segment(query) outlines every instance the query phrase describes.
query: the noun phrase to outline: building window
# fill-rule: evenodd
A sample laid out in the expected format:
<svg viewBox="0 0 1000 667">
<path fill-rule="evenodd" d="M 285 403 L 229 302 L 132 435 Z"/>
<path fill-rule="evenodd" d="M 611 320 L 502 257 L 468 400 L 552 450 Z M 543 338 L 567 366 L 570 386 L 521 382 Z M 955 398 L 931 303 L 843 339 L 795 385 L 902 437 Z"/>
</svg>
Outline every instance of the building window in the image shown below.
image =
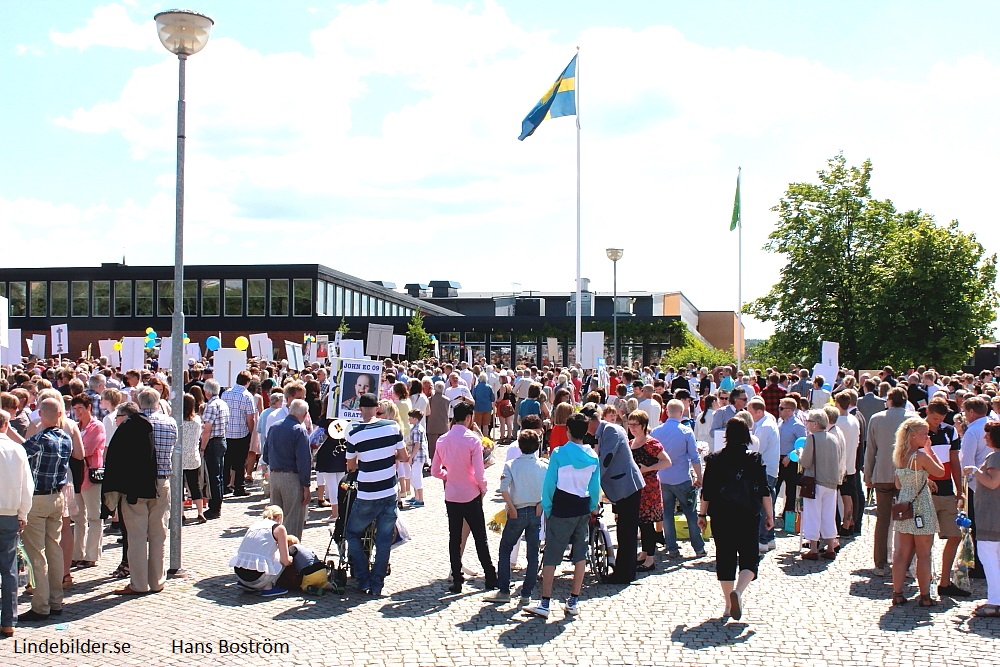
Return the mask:
<svg viewBox="0 0 1000 667">
<path fill-rule="evenodd" d="M 4 282 L 0 282 L 0 297 L 5 297 L 7 296 L 6 287 L 6 283 Z"/>
<path fill-rule="evenodd" d="M 197 314 L 198 310 L 198 296 L 197 292 L 198 288 L 198 280 L 183 280 L 183 302 L 184 314 L 193 316 Z"/>
<path fill-rule="evenodd" d="M 326 315 L 326 282 L 321 280 L 317 282 L 316 305 L 315 311 L 316 315 Z"/>
<path fill-rule="evenodd" d="M 11 282 L 9 285 L 8 298 L 10 302 L 10 316 L 24 317 L 26 313 L 26 282 Z"/>
<path fill-rule="evenodd" d="M 132 283 L 128 280 L 116 280 L 114 283 L 114 317 L 132 317 Z"/>
<path fill-rule="evenodd" d="M 243 316 L 243 283 L 241 279 L 227 279 L 224 281 L 225 297 L 224 312 L 225 316 Z"/>
<path fill-rule="evenodd" d="M 220 280 L 216 279 L 203 279 L 201 282 L 201 294 L 202 305 L 201 312 L 202 316 L 214 317 L 220 315 L 221 305 L 220 301 L 221 299 Z"/>
<path fill-rule="evenodd" d="M 332 283 L 326 283 L 326 295 L 327 293 L 326 302 L 327 300 L 326 309 L 326 315 L 333 316 L 335 308 L 335 285 Z"/>
<path fill-rule="evenodd" d="M 93 317 L 109 317 L 111 313 L 111 292 L 110 281 L 93 281 Z"/>
<path fill-rule="evenodd" d="M 48 315 L 47 308 L 47 283 L 44 281 L 31 281 L 29 286 L 30 292 L 30 308 L 29 315 L 32 317 L 44 317 Z"/>
<path fill-rule="evenodd" d="M 293 279 L 293 316 L 311 316 L 313 303 L 312 294 L 312 287 L 313 281 L 310 279 Z"/>
<path fill-rule="evenodd" d="M 173 280 L 157 280 L 157 315 L 161 317 L 172 315 L 174 303 L 173 298 Z"/>
<path fill-rule="evenodd" d="M 289 315 L 289 283 L 288 279 L 271 279 L 270 284 L 270 315 L 285 317 Z"/>
<path fill-rule="evenodd" d="M 357 316 L 361 314 L 361 294 L 357 292 L 352 292 L 352 297 L 353 305 L 352 314 Z"/>
<path fill-rule="evenodd" d="M 90 283 L 87 281 L 73 281 L 71 285 L 72 293 L 72 317 L 88 317 L 90 314 Z"/>
<path fill-rule="evenodd" d="M 154 296 L 153 293 L 153 280 L 137 280 L 135 283 L 135 315 L 138 317 L 152 317 L 154 312 L 153 305 Z"/>
<path fill-rule="evenodd" d="M 367 317 L 373 314 L 371 307 L 371 299 L 370 295 L 364 294 L 362 298 L 362 315 Z"/>
<path fill-rule="evenodd" d="M 246 281 L 247 301 L 247 316 L 265 316 L 266 302 L 266 283 L 265 279 L 249 279 Z"/>
<path fill-rule="evenodd" d="M 67 317 L 69 310 L 68 283 L 64 281 L 55 281 L 50 283 L 50 315 L 56 317 Z"/>
<path fill-rule="evenodd" d="M 343 286 L 336 286 L 336 295 L 334 309 L 334 315 L 339 316 L 345 316 L 345 309 L 344 305 L 345 301 L 345 291 Z"/>
</svg>

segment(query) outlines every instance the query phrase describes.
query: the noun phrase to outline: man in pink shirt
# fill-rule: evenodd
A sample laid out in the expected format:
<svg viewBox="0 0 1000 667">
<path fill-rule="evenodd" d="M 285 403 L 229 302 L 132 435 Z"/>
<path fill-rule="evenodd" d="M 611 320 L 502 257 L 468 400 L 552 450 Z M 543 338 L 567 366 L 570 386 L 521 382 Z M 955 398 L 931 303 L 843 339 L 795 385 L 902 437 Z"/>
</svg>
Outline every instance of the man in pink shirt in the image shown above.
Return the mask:
<svg viewBox="0 0 1000 667">
<path fill-rule="evenodd" d="M 487 488 L 484 473 L 484 464 L 481 437 L 471 430 L 473 421 L 474 405 L 461 402 L 454 406 L 454 419 L 450 431 L 438 438 L 432 465 L 432 475 L 444 481 L 445 500 L 449 527 L 449 550 L 453 581 L 448 590 L 454 593 L 461 593 L 463 583 L 461 546 L 463 523 L 467 523 L 475 541 L 477 553 L 484 572 L 486 590 L 496 589 L 498 584 L 496 570 L 492 562 L 487 540 L 485 519 L 483 511 L 483 498 Z"/>
</svg>

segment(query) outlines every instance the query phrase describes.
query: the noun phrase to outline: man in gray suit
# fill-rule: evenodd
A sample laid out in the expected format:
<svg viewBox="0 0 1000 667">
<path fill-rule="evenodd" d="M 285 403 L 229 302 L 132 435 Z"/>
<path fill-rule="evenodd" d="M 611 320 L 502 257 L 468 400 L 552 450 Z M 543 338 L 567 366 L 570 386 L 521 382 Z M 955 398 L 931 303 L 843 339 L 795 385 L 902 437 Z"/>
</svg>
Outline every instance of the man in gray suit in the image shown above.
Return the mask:
<svg viewBox="0 0 1000 667">
<path fill-rule="evenodd" d="M 857 410 L 864 418 L 866 423 L 871 421 L 872 416 L 886 409 L 885 401 L 877 395 L 878 382 L 870 378 L 864 382 L 864 395 L 858 399 L 857 406 Z"/>
<path fill-rule="evenodd" d="M 896 433 L 899 427 L 907 418 L 906 405 L 907 397 L 905 389 L 897 387 L 890 390 L 886 399 L 888 407 L 885 411 L 874 414 L 869 421 L 867 432 L 868 437 L 864 468 L 864 479 L 866 487 L 874 487 L 876 495 L 876 519 L 874 545 L 874 558 L 876 574 L 885 575 L 888 557 L 888 539 L 891 523 L 891 508 L 896 492 L 895 483 L 895 466 L 893 462 L 893 454 Z"/>
</svg>

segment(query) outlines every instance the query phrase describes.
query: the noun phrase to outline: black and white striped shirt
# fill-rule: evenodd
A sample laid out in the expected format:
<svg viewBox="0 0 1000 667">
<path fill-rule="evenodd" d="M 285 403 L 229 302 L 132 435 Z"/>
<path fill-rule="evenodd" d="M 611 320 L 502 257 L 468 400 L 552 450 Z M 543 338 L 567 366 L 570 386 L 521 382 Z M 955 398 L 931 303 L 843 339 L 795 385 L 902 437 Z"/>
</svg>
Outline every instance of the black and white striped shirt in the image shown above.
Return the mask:
<svg viewBox="0 0 1000 667">
<path fill-rule="evenodd" d="M 399 426 L 395 421 L 383 419 L 375 421 L 355 424 L 347 435 L 346 458 L 358 460 L 358 488 L 357 499 L 362 500 L 375 500 L 396 495 L 396 451 L 405 447 Z"/>
</svg>

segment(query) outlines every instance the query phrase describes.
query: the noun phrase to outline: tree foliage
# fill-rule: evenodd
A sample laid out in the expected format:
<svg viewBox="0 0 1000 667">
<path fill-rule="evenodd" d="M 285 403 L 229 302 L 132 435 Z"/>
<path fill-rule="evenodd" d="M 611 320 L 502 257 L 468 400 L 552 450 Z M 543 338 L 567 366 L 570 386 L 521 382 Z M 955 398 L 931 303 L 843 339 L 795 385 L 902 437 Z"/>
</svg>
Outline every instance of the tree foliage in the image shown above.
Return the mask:
<svg viewBox="0 0 1000 667">
<path fill-rule="evenodd" d="M 432 347 L 432 342 L 430 336 L 424 326 L 424 318 L 421 310 L 415 310 L 407 327 L 407 350 L 409 359 L 422 359 L 430 354 Z"/>
<path fill-rule="evenodd" d="M 792 183 L 773 211 L 780 217 L 764 248 L 787 258 L 780 279 L 767 295 L 747 304 L 743 310 L 775 325 L 775 333 L 768 342 L 769 356 L 806 363 L 817 360 L 821 340 L 839 341 L 841 364 L 869 369 L 889 363 L 899 368 L 924 363 L 943 370 L 961 367 L 976 344 L 992 332 L 991 324 L 999 297 L 995 288 L 997 255 L 987 256 L 973 234 L 961 232 L 956 221 L 942 227 L 922 211 L 897 212 L 891 201 L 874 199 L 869 188 L 873 166 L 868 159 L 860 167 L 848 166 L 842 154 L 830 159 L 826 169 L 818 173 L 819 183 Z"/>
<path fill-rule="evenodd" d="M 686 367 L 689 362 L 694 362 L 700 367 L 704 366 L 711 369 L 717 366 L 735 363 L 735 358 L 732 348 L 725 350 L 716 349 L 700 341 L 685 328 L 681 334 L 683 341 L 681 345 L 671 348 L 660 361 L 660 366 Z"/>
</svg>

